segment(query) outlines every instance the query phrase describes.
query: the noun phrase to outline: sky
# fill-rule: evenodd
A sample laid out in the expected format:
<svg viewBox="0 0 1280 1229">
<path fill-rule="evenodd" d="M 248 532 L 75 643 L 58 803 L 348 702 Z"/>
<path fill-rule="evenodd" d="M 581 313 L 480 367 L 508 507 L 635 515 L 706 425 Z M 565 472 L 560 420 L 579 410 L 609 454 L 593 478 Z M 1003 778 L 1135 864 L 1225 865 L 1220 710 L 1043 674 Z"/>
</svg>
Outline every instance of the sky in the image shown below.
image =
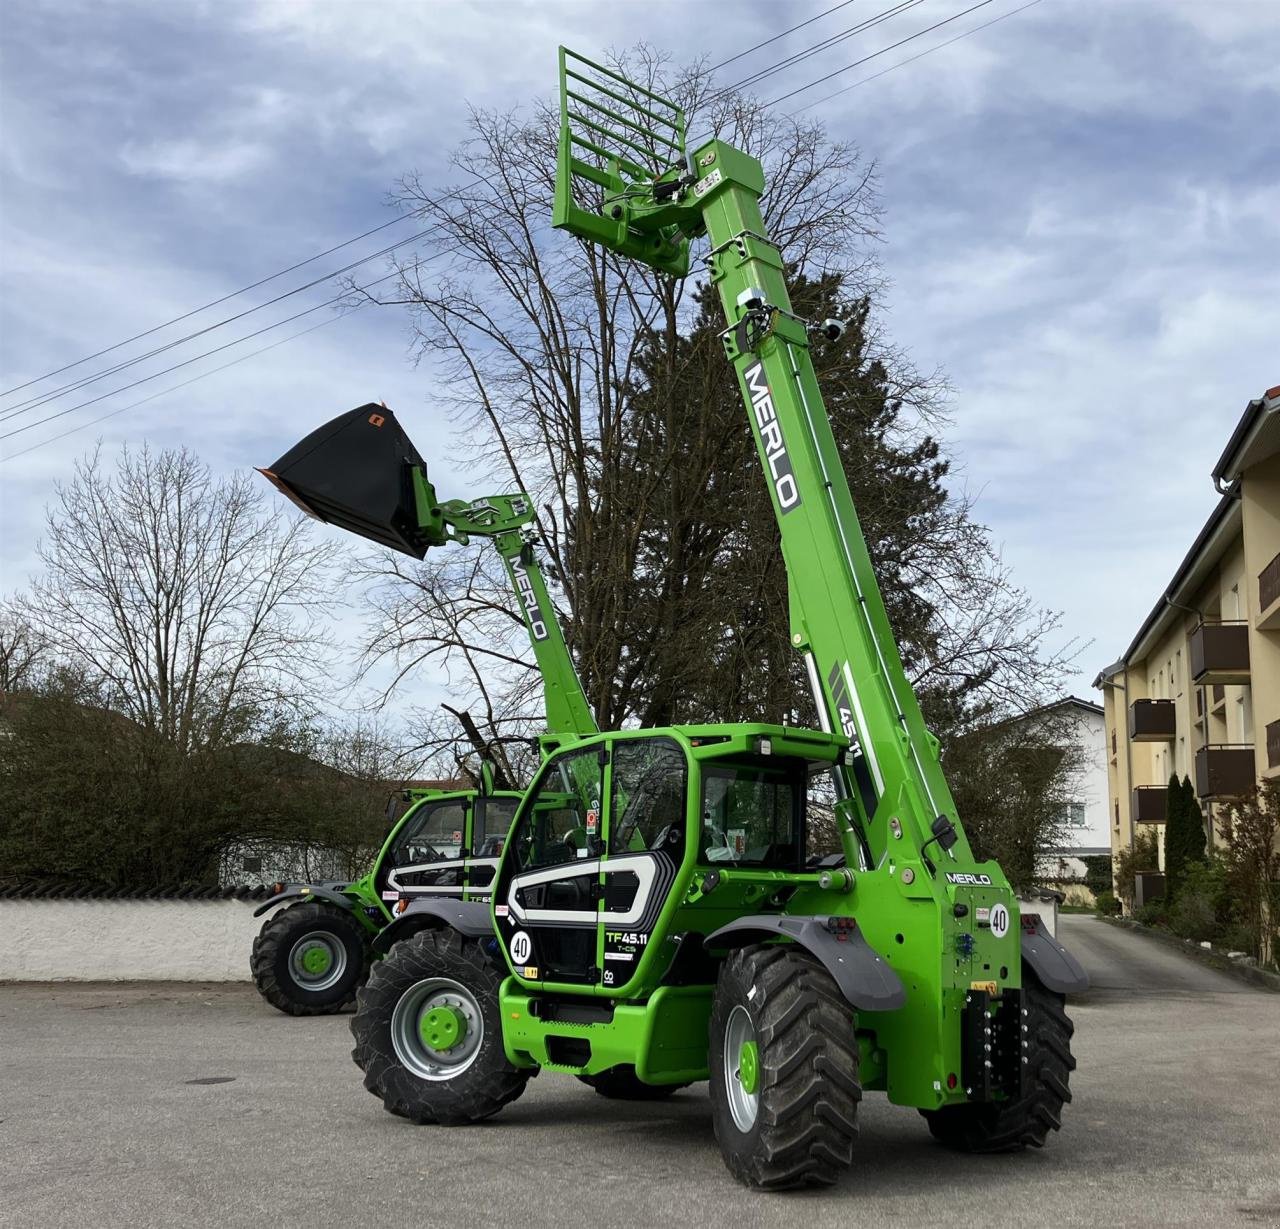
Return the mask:
<svg viewBox="0 0 1280 1229">
<path fill-rule="evenodd" d="M 946 440 L 956 474 L 1031 600 L 1062 613 L 1060 640 L 1081 646 L 1071 690 L 1085 696 L 1095 673 L 1122 653 L 1217 499 L 1208 474 L 1247 401 L 1280 381 L 1280 0 L 995 0 L 891 51 L 890 45 L 958 14 L 976 0 L 928 0 L 761 83 L 765 100 L 836 74 L 778 105 L 822 120 L 877 162 L 884 207 L 885 330 L 923 369 L 942 368 L 953 389 Z M 458 180 L 448 154 L 466 132 L 469 107 L 504 110 L 551 93 L 559 42 L 594 57 L 642 39 L 683 59 L 723 60 L 829 8 L 836 2 L 485 0 L 260 0 L 58 3 L 8 0 L 0 17 L 0 384 L 6 391 L 200 306 L 392 218 L 386 193 L 407 170 L 443 187 Z M 370 400 L 385 400 L 405 419 L 439 486 L 464 495 L 466 443 L 432 422 L 426 376 L 409 362 L 408 322 L 396 307 L 339 316 L 322 306 L 295 322 L 80 409 L 81 404 L 336 295 L 329 282 L 83 389 L 22 410 L 23 401 L 210 324 L 412 233 L 402 224 L 127 347 L 0 399 L 0 434 L 58 412 L 60 418 L 0 441 L 0 594 L 21 588 L 33 570 L 44 505 L 93 443 L 191 447 L 219 473 L 269 462 L 327 417 Z M 724 82 L 781 60 L 888 8 L 888 1 L 858 0 L 735 62 Z M 213 371 L 268 344 L 271 350 Z"/>
</svg>

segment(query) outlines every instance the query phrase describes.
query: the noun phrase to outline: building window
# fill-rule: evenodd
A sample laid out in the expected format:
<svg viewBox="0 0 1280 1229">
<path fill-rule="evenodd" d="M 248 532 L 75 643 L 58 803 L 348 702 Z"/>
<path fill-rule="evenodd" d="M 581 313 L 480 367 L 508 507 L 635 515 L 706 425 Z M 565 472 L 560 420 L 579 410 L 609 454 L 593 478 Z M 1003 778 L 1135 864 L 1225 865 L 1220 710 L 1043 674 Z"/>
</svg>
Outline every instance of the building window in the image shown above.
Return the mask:
<svg viewBox="0 0 1280 1229">
<path fill-rule="evenodd" d="M 1086 826 L 1086 811 L 1085 804 L 1080 802 L 1070 802 L 1066 804 L 1064 820 L 1065 826 L 1078 829 Z M 1117 823 L 1118 821 L 1118 802 L 1117 805 Z"/>
</svg>

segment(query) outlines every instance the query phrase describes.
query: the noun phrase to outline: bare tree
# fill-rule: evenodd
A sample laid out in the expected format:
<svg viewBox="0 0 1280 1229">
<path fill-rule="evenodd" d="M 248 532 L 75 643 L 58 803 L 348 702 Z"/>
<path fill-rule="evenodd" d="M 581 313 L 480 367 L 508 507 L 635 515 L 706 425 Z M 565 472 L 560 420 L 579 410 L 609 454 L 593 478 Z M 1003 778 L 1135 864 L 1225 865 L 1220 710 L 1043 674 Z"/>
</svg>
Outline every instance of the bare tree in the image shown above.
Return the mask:
<svg viewBox="0 0 1280 1229">
<path fill-rule="evenodd" d="M 38 551 L 46 571 L 20 603 L 20 614 L 59 657 L 96 686 L 104 703 L 182 752 L 223 745 L 245 735 L 247 716 L 290 704 L 301 684 L 323 666 L 323 642 L 316 613 L 327 597 L 333 548 L 310 541 L 307 523 L 266 499 L 246 474 L 216 481 L 206 466 L 187 450 L 154 452 L 145 447 L 138 452 L 123 451 L 113 472 L 105 469 L 97 451 L 82 461 L 46 515 L 46 536 Z"/>
<path fill-rule="evenodd" d="M 35 628 L 17 605 L 12 602 L 0 603 L 0 700 L 11 693 L 24 691 L 36 685 L 46 669 L 52 665 L 52 654 L 48 640 Z"/>
<path fill-rule="evenodd" d="M 473 112 L 471 135 L 454 157 L 471 182 L 444 196 L 429 191 L 415 174 L 401 180 L 394 201 L 434 228 L 433 247 L 399 266 L 399 289 L 379 302 L 407 305 L 414 323 L 416 357 L 432 377 L 432 400 L 458 428 L 470 467 L 487 481 L 509 481 L 534 494 L 566 635 L 597 718 L 605 727 L 709 719 L 815 720 L 788 636 L 786 584 L 773 521 L 737 390 L 716 335 L 723 324 L 714 294 L 549 229 L 559 116 L 540 103 L 525 113 Z M 1029 710 L 1049 699 L 1065 663 L 1042 646 L 1057 623 L 1019 591 L 966 502 L 945 490 L 946 460 L 929 432 L 943 421 L 944 380 L 917 372 L 883 337 L 872 309 L 882 282 L 877 260 L 880 214 L 875 168 L 853 145 L 830 141 L 820 125 L 779 116 L 743 94 L 716 94 L 701 70 L 677 68 L 642 48 L 616 61 L 623 72 L 683 103 L 697 132 L 709 130 L 757 155 L 766 167 L 765 220 L 787 259 L 797 310 L 817 318 L 839 313 L 852 323 L 844 342 L 817 357 L 836 434 L 906 664 L 927 705 L 960 726 Z M 442 664 L 487 738 L 499 744 L 531 729 L 537 683 L 514 632 L 504 582 L 491 559 L 428 558 L 422 566 L 371 559 L 360 577 L 375 595 L 366 663 L 392 657 L 399 677 L 422 664 Z M 445 747 L 451 727 L 438 714 L 425 716 L 424 746 Z"/>
</svg>

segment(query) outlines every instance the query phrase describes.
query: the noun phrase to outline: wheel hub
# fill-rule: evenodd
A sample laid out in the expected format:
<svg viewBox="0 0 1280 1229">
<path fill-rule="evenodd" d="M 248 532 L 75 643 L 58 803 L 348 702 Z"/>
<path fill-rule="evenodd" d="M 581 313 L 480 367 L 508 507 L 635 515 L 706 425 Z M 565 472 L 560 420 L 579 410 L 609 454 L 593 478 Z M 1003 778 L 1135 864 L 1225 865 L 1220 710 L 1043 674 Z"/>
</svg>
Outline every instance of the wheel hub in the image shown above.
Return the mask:
<svg viewBox="0 0 1280 1229">
<path fill-rule="evenodd" d="M 332 955 L 324 945 L 318 944 L 305 948 L 300 961 L 305 971 L 315 976 L 321 975 L 327 971 L 332 963 Z"/>
<path fill-rule="evenodd" d="M 759 1070 L 758 1050 L 755 1042 L 747 1042 L 741 1048 L 738 1063 L 739 1080 L 744 1091 L 748 1094 L 755 1094 L 758 1088 Z"/>
<path fill-rule="evenodd" d="M 442 1004 L 425 1011 L 420 1020 L 419 1029 L 422 1040 L 428 1048 L 440 1052 L 447 1052 L 453 1049 L 465 1038 L 467 1025 L 466 1017 L 454 1006 L 447 1004 Z"/>
<path fill-rule="evenodd" d="M 406 989 L 393 1009 L 390 1030 L 392 1045 L 397 1057 L 407 1070 L 420 1079 L 445 1082 L 456 1077 L 472 1065 L 480 1051 L 484 1036 L 484 1022 L 479 1001 L 467 986 L 448 977 L 433 977 L 417 982 Z"/>
</svg>

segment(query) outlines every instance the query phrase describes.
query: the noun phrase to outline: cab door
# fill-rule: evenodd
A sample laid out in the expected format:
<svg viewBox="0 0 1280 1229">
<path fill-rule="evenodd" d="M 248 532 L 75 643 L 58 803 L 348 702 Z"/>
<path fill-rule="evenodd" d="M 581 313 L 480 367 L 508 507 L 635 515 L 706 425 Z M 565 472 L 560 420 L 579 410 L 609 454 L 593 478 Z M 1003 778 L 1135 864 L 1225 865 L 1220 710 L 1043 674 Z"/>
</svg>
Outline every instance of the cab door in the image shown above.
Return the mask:
<svg viewBox="0 0 1280 1229">
<path fill-rule="evenodd" d="M 687 766 L 683 750 L 672 739 L 618 739 L 569 750 L 549 760 L 526 799 L 499 877 L 495 915 L 514 972 L 524 980 L 616 988 L 629 981 L 642 956 L 685 852 Z"/>
<path fill-rule="evenodd" d="M 469 800 L 464 796 L 422 803 L 403 823 L 381 867 L 385 877 L 381 892 L 384 900 L 397 899 L 406 896 L 461 896 L 463 891 Z"/>
</svg>

